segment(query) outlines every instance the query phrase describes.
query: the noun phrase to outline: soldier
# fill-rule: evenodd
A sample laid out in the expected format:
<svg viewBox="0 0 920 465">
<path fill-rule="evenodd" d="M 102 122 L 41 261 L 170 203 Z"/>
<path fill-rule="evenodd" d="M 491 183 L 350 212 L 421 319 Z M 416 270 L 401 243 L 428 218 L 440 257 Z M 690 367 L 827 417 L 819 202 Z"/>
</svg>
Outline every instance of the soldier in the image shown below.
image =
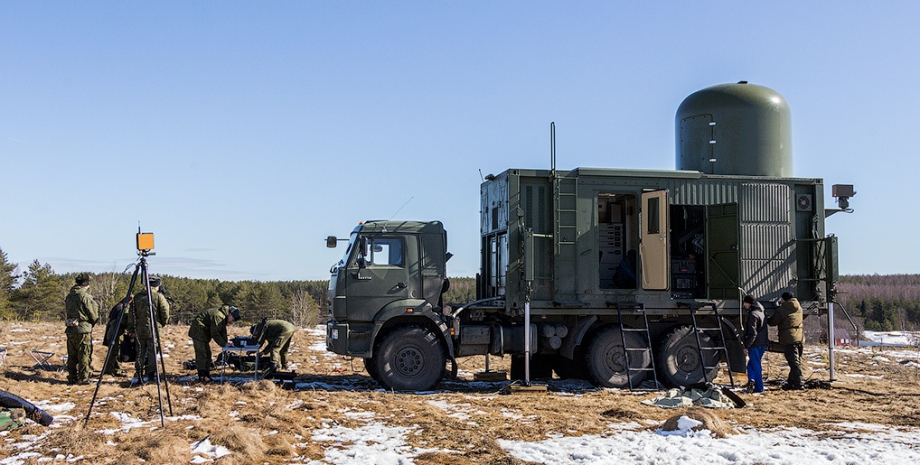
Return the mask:
<svg viewBox="0 0 920 465">
<path fill-rule="evenodd" d="M 91 369 L 92 343 L 92 328 L 98 319 L 98 306 L 88 291 L 92 277 L 84 272 L 76 276 L 74 285 L 65 299 L 65 320 L 67 340 L 67 352 L 68 384 L 80 384 L 88 382 Z"/>
<path fill-rule="evenodd" d="M 190 324 L 188 336 L 192 338 L 195 354 L 195 360 L 199 382 L 211 382 L 210 371 L 212 356 L 210 345 L 211 340 L 223 347 L 228 345 L 227 325 L 240 319 L 240 310 L 232 306 L 224 305 L 220 307 L 206 309 L 196 314 Z"/>
<path fill-rule="evenodd" d="M 149 299 L 146 290 L 136 294 L 132 304 L 127 327 L 133 330 L 136 338 L 137 354 L 135 365 L 137 382 L 142 383 L 146 381 L 155 381 L 157 370 L 156 349 L 153 339 L 153 334 L 160 334 L 163 326 L 167 324 L 169 316 L 169 304 L 165 296 L 158 291 L 162 280 L 157 276 L 149 277 L 149 283 L 151 295 Z M 150 322 L 150 308 L 152 304 L 154 321 Z"/>
<path fill-rule="evenodd" d="M 258 355 L 270 355 L 271 364 L 265 369 L 270 373 L 278 369 L 285 369 L 287 364 L 287 359 L 286 355 L 290 345 L 291 338 L 295 331 L 295 326 L 289 322 L 282 320 L 273 319 L 267 320 L 251 327 L 250 332 L 257 340 L 256 345 L 261 347 L 263 343 L 267 342 L 265 349 L 260 351 Z"/>
<path fill-rule="evenodd" d="M 789 365 L 790 371 L 786 383 L 782 386 L 782 390 L 803 390 L 801 359 L 803 351 L 803 343 L 804 339 L 802 327 L 803 313 L 801 306 L 795 297 L 791 292 L 784 292 L 780 300 L 781 304 L 768 319 L 768 325 L 778 327 L 779 344 L 783 347 L 783 353 Z"/>
<path fill-rule="evenodd" d="M 107 322 L 103 344 L 109 347 L 108 363 L 103 369 L 102 373 L 118 377 L 122 377 L 126 376 L 126 371 L 121 368 L 122 346 L 125 332 L 127 328 L 127 316 L 130 312 L 126 310 L 120 321 L 121 325 L 118 327 L 119 317 L 125 307 L 122 300 L 111 309 Z M 128 306 L 130 306 L 134 299 L 134 295 L 129 295 Z"/>
</svg>

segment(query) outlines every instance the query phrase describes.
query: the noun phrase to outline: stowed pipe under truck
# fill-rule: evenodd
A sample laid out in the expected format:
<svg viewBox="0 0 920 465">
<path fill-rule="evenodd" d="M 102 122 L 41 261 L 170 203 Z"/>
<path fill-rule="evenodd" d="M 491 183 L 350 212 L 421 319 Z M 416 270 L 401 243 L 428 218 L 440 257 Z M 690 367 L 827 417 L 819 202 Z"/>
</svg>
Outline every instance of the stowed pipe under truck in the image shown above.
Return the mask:
<svg viewBox="0 0 920 465">
<path fill-rule="evenodd" d="M 792 161 L 789 110 L 785 100 L 771 89 L 742 82 L 711 87 L 692 94 L 680 106 L 676 117 L 677 171 L 657 171 L 580 168 L 569 171 L 511 169 L 487 178 L 481 187 L 481 273 L 477 277 L 477 301 L 463 305 L 449 305 L 441 298 L 450 285 L 446 275 L 447 235 L 441 222 L 367 221 L 353 229 L 344 256 L 331 270 L 326 348 L 338 354 L 364 358 L 368 374 L 388 390 L 428 390 L 456 369 L 456 358 L 477 355 L 511 355 L 511 378 L 524 379 L 524 367 L 532 378 L 564 377 L 587 378 L 599 386 L 635 388 L 647 379 L 678 387 L 712 380 L 722 366 L 743 373 L 745 360 L 740 342 L 743 294 L 753 295 L 770 308 L 783 291 L 794 291 L 807 314 L 825 314 L 837 279 L 836 237 L 825 235 L 825 216 L 846 209 L 853 186 L 833 186 L 841 208 L 825 211 L 822 179 L 791 177 Z"/>
</svg>

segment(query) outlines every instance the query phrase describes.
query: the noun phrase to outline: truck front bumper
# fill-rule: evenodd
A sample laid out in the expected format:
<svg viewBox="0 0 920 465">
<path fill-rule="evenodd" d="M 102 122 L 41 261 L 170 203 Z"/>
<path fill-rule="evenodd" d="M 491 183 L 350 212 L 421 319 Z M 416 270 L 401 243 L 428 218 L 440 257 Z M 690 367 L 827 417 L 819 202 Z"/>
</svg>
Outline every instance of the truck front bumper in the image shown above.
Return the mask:
<svg viewBox="0 0 920 465">
<path fill-rule="evenodd" d="M 342 355 L 366 358 L 371 356 L 371 343 L 375 334 L 379 328 L 373 323 L 350 323 L 344 322 L 328 321 L 326 331 L 326 347 L 327 351 Z"/>
</svg>

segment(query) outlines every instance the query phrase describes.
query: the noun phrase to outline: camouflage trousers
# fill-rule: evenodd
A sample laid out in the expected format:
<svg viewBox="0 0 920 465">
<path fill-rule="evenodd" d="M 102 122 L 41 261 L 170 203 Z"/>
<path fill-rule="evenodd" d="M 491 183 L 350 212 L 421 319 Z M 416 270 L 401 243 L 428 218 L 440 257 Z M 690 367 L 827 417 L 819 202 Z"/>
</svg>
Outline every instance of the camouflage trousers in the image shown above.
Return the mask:
<svg viewBox="0 0 920 465">
<path fill-rule="evenodd" d="M 286 331 L 281 333 L 278 337 L 270 341 L 263 353 L 269 353 L 271 362 L 277 369 L 284 369 L 287 365 L 287 359 L 286 355 L 289 349 L 294 330 L 292 329 L 290 332 Z"/>
<path fill-rule="evenodd" d="M 67 333 L 67 356 L 68 382 L 73 383 L 80 383 L 88 380 L 91 373 L 92 339 L 91 333 Z"/>
<path fill-rule="evenodd" d="M 121 344 L 124 337 L 123 335 L 119 335 L 115 339 L 110 347 L 109 346 L 108 362 L 104 367 L 102 371 L 103 374 L 114 374 L 121 371 Z"/>
<path fill-rule="evenodd" d="M 212 357 L 212 353 L 210 345 L 210 340 L 206 340 L 193 339 L 193 343 L 195 355 L 196 370 L 200 371 L 208 371 L 211 369 Z"/>
<path fill-rule="evenodd" d="M 139 380 L 143 380 L 147 377 L 155 377 L 157 372 L 156 347 L 150 334 L 144 334 L 136 333 L 137 358 L 135 364 L 136 376 Z"/>
</svg>

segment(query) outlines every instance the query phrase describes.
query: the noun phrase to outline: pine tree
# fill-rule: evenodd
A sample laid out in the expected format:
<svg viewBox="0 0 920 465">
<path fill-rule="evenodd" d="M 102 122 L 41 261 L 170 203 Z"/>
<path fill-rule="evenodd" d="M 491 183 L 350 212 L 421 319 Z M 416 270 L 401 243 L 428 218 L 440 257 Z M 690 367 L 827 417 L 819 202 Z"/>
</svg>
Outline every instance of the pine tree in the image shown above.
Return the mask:
<svg viewBox="0 0 920 465">
<path fill-rule="evenodd" d="M 18 276 L 13 274 L 16 268 L 16 264 L 11 264 L 8 260 L 7 254 L 0 247 L 0 319 L 8 320 L 14 317 L 14 311 L 11 302 L 11 297 Z"/>
<path fill-rule="evenodd" d="M 15 313 L 20 318 L 26 320 L 37 320 L 48 319 L 61 316 L 63 312 L 63 300 L 67 291 L 60 277 L 56 275 L 49 264 L 42 264 L 35 259 L 24 274 L 24 280 L 21 286 L 13 292 L 11 299 Z"/>
</svg>

